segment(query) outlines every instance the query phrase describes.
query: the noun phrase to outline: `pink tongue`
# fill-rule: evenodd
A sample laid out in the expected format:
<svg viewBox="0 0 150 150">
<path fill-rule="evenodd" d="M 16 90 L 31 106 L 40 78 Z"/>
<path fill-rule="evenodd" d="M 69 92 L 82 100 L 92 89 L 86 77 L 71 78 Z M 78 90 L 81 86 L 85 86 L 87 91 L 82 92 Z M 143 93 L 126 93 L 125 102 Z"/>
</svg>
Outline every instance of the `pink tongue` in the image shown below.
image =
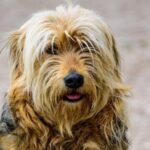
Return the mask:
<svg viewBox="0 0 150 150">
<path fill-rule="evenodd" d="M 66 95 L 67 98 L 71 100 L 77 100 L 81 98 L 81 94 L 75 93 L 77 94 L 70 94 Z"/>
</svg>

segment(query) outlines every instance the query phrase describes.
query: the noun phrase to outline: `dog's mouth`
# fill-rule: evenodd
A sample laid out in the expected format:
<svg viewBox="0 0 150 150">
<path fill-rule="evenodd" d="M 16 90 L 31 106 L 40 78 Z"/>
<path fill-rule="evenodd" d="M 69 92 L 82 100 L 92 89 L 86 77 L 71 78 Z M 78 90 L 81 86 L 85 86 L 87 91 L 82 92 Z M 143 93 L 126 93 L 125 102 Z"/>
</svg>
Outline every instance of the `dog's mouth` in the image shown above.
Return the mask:
<svg viewBox="0 0 150 150">
<path fill-rule="evenodd" d="M 74 103 L 72 102 L 77 102 L 83 99 L 84 95 L 78 92 L 73 92 L 65 94 L 63 98 L 64 100 L 65 101 L 70 102 Z"/>
</svg>

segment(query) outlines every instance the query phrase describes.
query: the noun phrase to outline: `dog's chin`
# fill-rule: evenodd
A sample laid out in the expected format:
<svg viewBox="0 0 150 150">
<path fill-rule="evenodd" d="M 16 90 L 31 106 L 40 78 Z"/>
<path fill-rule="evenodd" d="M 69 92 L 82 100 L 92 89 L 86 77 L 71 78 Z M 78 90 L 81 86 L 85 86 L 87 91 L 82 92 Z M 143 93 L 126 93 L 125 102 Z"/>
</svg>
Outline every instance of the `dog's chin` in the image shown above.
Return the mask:
<svg viewBox="0 0 150 150">
<path fill-rule="evenodd" d="M 72 103 L 76 103 L 82 101 L 84 99 L 85 95 L 79 92 L 73 91 L 71 92 L 69 92 L 63 95 L 63 101 L 65 102 Z"/>
</svg>

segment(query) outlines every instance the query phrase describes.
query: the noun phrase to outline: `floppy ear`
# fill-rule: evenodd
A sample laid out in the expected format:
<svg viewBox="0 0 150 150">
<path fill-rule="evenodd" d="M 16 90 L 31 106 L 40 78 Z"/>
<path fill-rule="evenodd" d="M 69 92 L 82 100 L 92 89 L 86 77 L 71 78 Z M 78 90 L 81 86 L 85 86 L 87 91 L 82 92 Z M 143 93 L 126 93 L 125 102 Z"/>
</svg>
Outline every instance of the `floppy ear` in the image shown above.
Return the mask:
<svg viewBox="0 0 150 150">
<path fill-rule="evenodd" d="M 102 125 L 104 126 L 101 126 L 101 132 L 105 137 L 107 142 L 112 144 L 113 145 L 119 145 L 123 147 L 125 148 L 123 149 L 127 149 L 128 145 L 127 136 L 126 138 L 127 126 L 127 120 L 126 116 L 124 100 L 123 100 L 125 96 L 129 90 L 129 87 L 123 83 L 120 71 L 120 58 L 118 48 L 117 50 L 115 39 L 110 30 L 108 29 L 105 34 L 109 47 L 113 55 L 113 58 L 115 63 L 114 72 L 113 77 L 114 75 L 114 84 L 113 91 L 110 95 L 109 100 L 107 104 L 103 110 L 101 111 L 101 115 L 102 115 L 100 119 Z M 119 148 L 122 149 L 121 147 Z"/>
<path fill-rule="evenodd" d="M 119 53 L 117 48 L 115 39 L 111 30 L 109 27 L 110 26 L 108 26 L 104 23 L 102 28 L 106 41 L 108 48 L 111 52 L 113 55 L 114 60 L 117 68 L 118 67 L 120 66 L 120 58 Z"/>
<path fill-rule="evenodd" d="M 120 64 L 120 58 L 119 60 L 120 57 L 116 46 L 116 42 L 113 36 L 114 35 L 111 36 L 112 42 L 112 47 L 113 53 L 117 67 L 118 66 L 119 68 Z"/>
<path fill-rule="evenodd" d="M 24 44 L 25 38 L 25 33 L 21 31 L 14 31 L 16 32 L 12 32 L 9 36 L 8 39 L 8 43 L 7 43 L 9 48 L 10 58 L 11 75 L 11 82 L 12 82 L 18 78 L 22 75 L 23 67 L 23 59 L 22 61 L 23 54 L 22 56 Z"/>
</svg>

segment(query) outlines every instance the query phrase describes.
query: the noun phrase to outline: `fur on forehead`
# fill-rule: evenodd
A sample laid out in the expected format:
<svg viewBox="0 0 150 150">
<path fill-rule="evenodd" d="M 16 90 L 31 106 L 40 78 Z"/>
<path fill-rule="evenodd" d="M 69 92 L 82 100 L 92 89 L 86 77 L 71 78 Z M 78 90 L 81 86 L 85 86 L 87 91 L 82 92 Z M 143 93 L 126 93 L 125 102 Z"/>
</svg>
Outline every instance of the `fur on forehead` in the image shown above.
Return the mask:
<svg viewBox="0 0 150 150">
<path fill-rule="evenodd" d="M 70 6 L 66 7 L 62 5 L 58 7 L 57 7 L 55 11 L 47 11 L 36 14 L 26 23 L 25 23 L 21 29 L 26 29 L 26 39 L 25 43 L 24 52 L 25 53 L 24 57 L 28 58 L 34 55 L 35 56 L 39 56 L 39 54 L 43 51 L 48 44 L 54 45 L 53 44 L 55 41 L 58 44 L 64 43 L 64 40 L 68 39 L 76 41 L 79 44 L 85 42 L 85 41 L 89 43 L 94 43 L 94 47 L 95 46 L 100 49 L 105 49 L 105 54 L 107 49 L 109 49 L 109 46 L 112 45 L 112 41 L 110 33 L 108 32 L 109 30 L 107 26 L 99 16 L 98 16 L 93 12 L 86 9 L 82 8 L 79 6 Z"/>
</svg>

